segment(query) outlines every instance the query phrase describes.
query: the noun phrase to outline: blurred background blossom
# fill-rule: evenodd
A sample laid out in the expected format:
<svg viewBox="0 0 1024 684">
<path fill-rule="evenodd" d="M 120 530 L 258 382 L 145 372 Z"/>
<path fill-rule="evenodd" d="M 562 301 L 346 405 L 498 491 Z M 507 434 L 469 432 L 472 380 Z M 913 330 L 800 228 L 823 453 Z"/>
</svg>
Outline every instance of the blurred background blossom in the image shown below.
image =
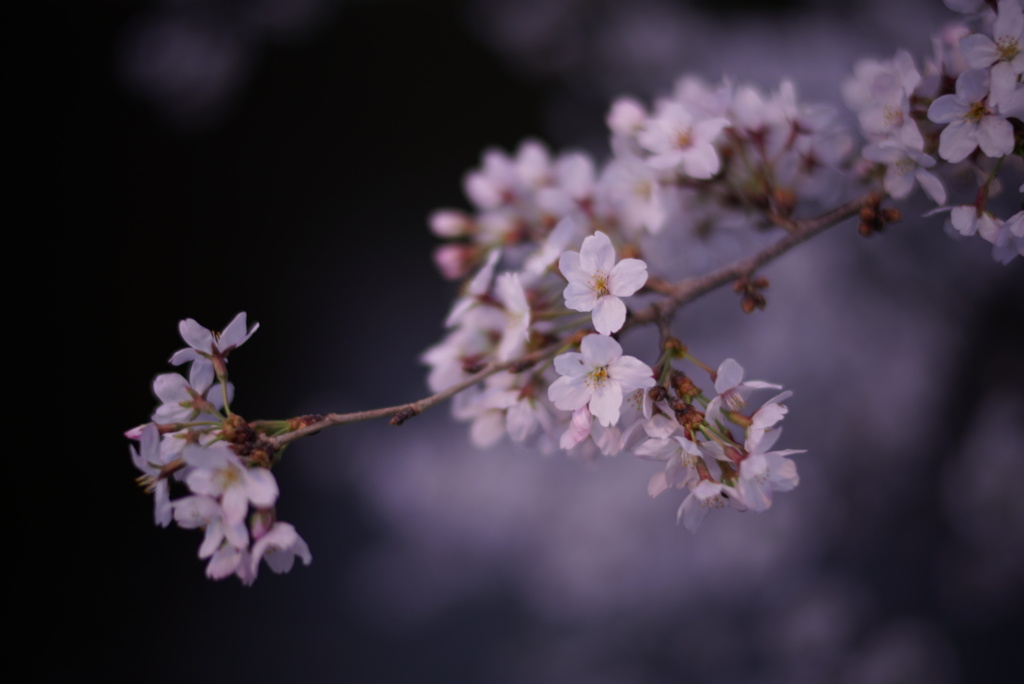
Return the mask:
<svg viewBox="0 0 1024 684">
<path fill-rule="evenodd" d="M 359 681 L 845 683 L 1008 681 L 1017 668 L 1014 646 L 1024 637 L 1024 514 L 1016 490 L 1024 459 L 1024 265 L 994 265 L 984 242 L 949 240 L 939 218 L 917 219 L 925 205 L 904 205 L 905 221 L 868 241 L 840 226 L 768 267 L 768 310 L 746 317 L 730 291 L 716 292 L 680 312 L 675 332 L 707 364 L 738 357 L 750 376 L 793 388 L 785 444 L 809 451 L 796 457 L 803 482 L 763 516 L 726 511 L 708 519 L 696 536 L 673 524 L 678 500 L 646 497 L 646 483 L 657 466 L 625 455 L 588 464 L 502 444 L 480 452 L 441 406 L 397 429 L 381 424 L 343 426 L 291 447 L 278 470 L 281 510 L 311 544 L 314 563 L 248 588 L 205 580 L 192 533 L 152 528 L 150 502 L 136 488 L 121 430 L 144 420 L 154 404 L 147 385 L 177 345 L 175 322 L 187 316 L 214 327 L 244 309 L 263 327 L 231 363 L 238 411 L 249 418 L 364 409 L 425 395 L 420 352 L 438 340 L 453 291 L 433 270 L 425 218 L 437 206 L 464 206 L 460 179 L 489 144 L 513 149 L 525 136 L 605 155 L 604 116 L 614 95 L 657 96 L 685 72 L 773 87 L 792 77 L 802 99 L 841 104 L 840 86 L 860 57 L 886 58 L 905 46 L 919 59 L 931 52 L 929 35 L 956 16 L 937 2 L 701 2 L 582 0 L 386 0 L 220 1 L 78 2 L 69 12 L 68 67 L 75 80 L 61 134 L 59 190 L 66 224 L 103 216 L 103 227 L 70 236 L 48 256 L 65 285 L 66 326 L 80 330 L 130 331 L 130 346 L 91 341 L 90 360 L 115 374 L 107 397 L 68 419 L 58 451 L 76 455 L 56 483 L 58 507 L 33 505 L 44 542 L 31 571 L 47 584 L 47 637 L 76 650 L 76 658 L 38 665 L 57 678 L 88 671 L 127 680 Z M 51 367 L 79 379 L 78 360 L 54 355 Z M 641 349 L 654 339 L 637 333 L 627 344 Z M 713 249 L 739 253 L 750 245 L 722 244 Z"/>
</svg>

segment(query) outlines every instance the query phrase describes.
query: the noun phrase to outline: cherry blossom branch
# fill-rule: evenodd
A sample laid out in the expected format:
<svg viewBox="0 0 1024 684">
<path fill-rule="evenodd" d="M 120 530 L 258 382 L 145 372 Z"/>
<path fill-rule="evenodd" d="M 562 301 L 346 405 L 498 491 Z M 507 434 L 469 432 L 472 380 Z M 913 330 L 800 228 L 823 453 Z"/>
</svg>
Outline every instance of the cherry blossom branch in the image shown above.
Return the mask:
<svg viewBox="0 0 1024 684">
<path fill-rule="evenodd" d="M 789 231 L 785 237 L 748 258 L 740 260 L 708 274 L 674 283 L 657 280 L 651 284 L 651 289 L 666 295 L 665 299 L 630 317 L 623 329 L 644 324 L 657 323 L 664 337 L 673 314 L 681 306 L 721 286 L 739 278 L 748 277 L 758 268 L 828 228 L 858 214 L 864 207 L 877 206 L 880 200 L 878 194 L 869 194 L 812 219 L 794 220 L 778 215 L 769 215 L 770 221 Z M 328 427 L 389 417 L 392 425 L 400 425 L 409 419 L 465 390 L 492 375 L 505 370 L 522 370 L 539 361 L 551 356 L 564 345 L 564 340 L 514 360 L 490 363 L 460 382 L 440 392 L 409 403 L 350 413 L 331 413 L 296 430 L 269 438 L 270 445 L 278 449 L 293 441 L 315 434 Z"/>
<path fill-rule="evenodd" d="M 463 391 L 492 375 L 504 370 L 521 371 L 550 356 L 564 346 L 565 342 L 561 341 L 514 360 L 490 363 L 460 382 L 437 393 L 409 403 L 344 414 L 332 413 L 298 429 L 269 439 L 272 446 L 278 449 L 295 440 L 312 435 L 328 427 L 387 417 L 391 417 L 391 425 L 400 425 L 409 419 Z"/>
<path fill-rule="evenodd" d="M 623 328 L 660 321 L 683 305 L 723 285 L 741 278 L 748 278 L 755 270 L 823 231 L 861 213 L 863 209 L 878 206 L 882 198 L 878 193 L 872 193 L 846 203 L 818 217 L 800 220 L 795 220 L 771 213 L 768 218 L 774 223 L 789 231 L 785 237 L 751 256 L 737 261 L 704 275 L 686 279 L 676 283 L 653 281 L 650 288 L 668 297 L 631 316 Z"/>
</svg>

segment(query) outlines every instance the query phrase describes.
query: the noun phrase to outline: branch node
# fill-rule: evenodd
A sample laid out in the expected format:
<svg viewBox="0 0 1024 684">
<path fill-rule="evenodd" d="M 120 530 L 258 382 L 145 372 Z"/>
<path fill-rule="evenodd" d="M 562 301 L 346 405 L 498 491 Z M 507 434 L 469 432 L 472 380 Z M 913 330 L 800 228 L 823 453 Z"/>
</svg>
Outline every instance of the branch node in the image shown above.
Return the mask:
<svg viewBox="0 0 1024 684">
<path fill-rule="evenodd" d="M 411 407 L 406 407 L 397 412 L 389 421 L 389 425 L 397 426 L 401 425 L 409 419 L 419 415 L 420 411 Z"/>
<path fill-rule="evenodd" d="M 508 369 L 509 373 L 516 374 L 521 373 L 536 365 L 536 361 L 529 359 L 524 359 L 511 365 Z"/>
</svg>

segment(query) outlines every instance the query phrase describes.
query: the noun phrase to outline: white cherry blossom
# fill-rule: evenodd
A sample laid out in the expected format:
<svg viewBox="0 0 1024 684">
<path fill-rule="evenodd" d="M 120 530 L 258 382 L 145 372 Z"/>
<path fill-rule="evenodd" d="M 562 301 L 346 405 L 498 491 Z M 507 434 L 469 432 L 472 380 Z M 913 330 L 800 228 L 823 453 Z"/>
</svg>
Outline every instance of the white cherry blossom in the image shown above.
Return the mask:
<svg viewBox="0 0 1024 684">
<path fill-rule="evenodd" d="M 467 363 L 471 365 L 480 361 L 494 350 L 494 336 L 499 335 L 505 326 L 505 315 L 496 307 L 472 307 L 464 316 L 459 326 L 453 329 L 441 342 L 426 350 L 421 357 L 421 361 L 431 367 L 427 380 L 429 388 L 434 392 L 439 392 L 465 379 L 469 374 L 466 370 Z"/>
<path fill-rule="evenodd" d="M 223 394 L 218 390 L 209 396 L 215 377 L 213 365 L 208 363 L 192 363 L 188 381 L 182 375 L 175 373 L 160 374 L 154 379 L 153 390 L 162 403 L 155 411 L 152 417 L 153 421 L 160 424 L 187 422 L 205 418 L 216 420 L 221 420 L 212 413 L 223 407 Z M 229 401 L 233 394 L 233 386 L 228 382 L 227 391 Z"/>
<path fill-rule="evenodd" d="M 622 355 L 622 348 L 617 341 L 608 336 L 591 334 L 584 337 L 580 344 L 580 352 L 570 352 L 557 356 L 554 361 L 555 370 L 561 375 L 550 387 L 548 393 L 549 399 L 561 410 L 575 411 L 587 406 L 592 415 L 597 418 L 602 426 L 612 426 L 618 422 L 624 394 L 637 389 L 652 387 L 655 383 L 651 368 L 635 357 Z"/>
<path fill-rule="evenodd" d="M 130 446 L 130 453 L 133 463 L 143 474 L 143 478 L 151 484 L 154 497 L 154 519 L 156 524 L 165 527 L 169 524 L 172 518 L 172 508 L 169 496 L 169 488 L 167 479 L 163 474 L 163 467 L 167 465 L 169 461 L 161 452 L 161 440 L 158 428 L 151 423 L 141 427 L 137 432 L 140 443 L 138 451 L 134 446 Z"/>
<path fill-rule="evenodd" d="M 749 509 L 759 512 L 767 510 L 771 505 L 773 491 L 792 491 L 799 483 L 795 462 L 785 456 L 805 452 L 805 450 L 793 450 L 769 451 L 781 434 L 781 429 L 764 435 L 753 443 L 748 438 L 746 446 L 749 452 L 745 459 L 741 462 L 738 489 L 743 501 Z"/>
<path fill-rule="evenodd" d="M 600 196 L 604 201 L 600 212 L 614 215 L 618 222 L 629 234 L 645 230 L 653 234 L 659 233 L 667 220 L 668 213 L 658 172 L 638 157 L 631 154 L 621 154 L 612 160 L 605 168 L 600 180 Z"/>
<path fill-rule="evenodd" d="M 766 402 L 750 417 L 751 423 L 746 429 L 746 443 L 751 444 L 760 442 L 763 436 L 784 418 L 789 409 L 782 402 L 792 396 L 793 391 L 785 391 L 770 399 Z"/>
<path fill-rule="evenodd" d="M 501 249 L 493 249 L 489 253 L 484 264 L 469 282 L 465 285 L 463 293 L 456 300 L 445 322 L 445 327 L 452 327 L 460 323 L 465 317 L 467 312 L 478 304 L 481 298 L 490 291 L 496 265 L 501 255 Z"/>
<path fill-rule="evenodd" d="M 560 220 L 534 253 L 527 257 L 524 263 L 522 278 L 527 286 L 531 284 L 542 276 L 558 261 L 561 254 L 572 244 L 579 240 L 581 236 L 585 234 L 586 221 L 575 214 L 569 214 Z"/>
<path fill-rule="evenodd" d="M 626 308 L 621 298 L 636 293 L 647 281 L 647 267 L 645 262 L 638 259 L 628 258 L 616 263 L 614 247 L 606 234 L 599 231 L 584 239 L 580 252 L 566 251 L 559 258 L 559 269 L 569 282 L 563 292 L 566 308 L 583 312 L 592 311 L 593 326 L 601 334 L 608 335 L 619 330 L 625 322 Z"/>
<path fill-rule="evenodd" d="M 705 414 L 707 422 L 712 425 L 717 421 L 722 421 L 723 403 L 726 410 L 739 411 L 745 406 L 750 395 L 754 390 L 768 388 L 781 389 L 781 385 L 755 380 L 743 381 L 744 369 L 733 358 L 728 358 L 721 363 L 716 373 L 715 388 L 717 394 L 709 403 Z"/>
<path fill-rule="evenodd" d="M 945 204 L 947 195 L 941 180 L 927 169 L 934 167 L 936 163 L 933 157 L 890 140 L 866 146 L 863 152 L 864 159 L 888 165 L 882 186 L 894 199 L 901 199 L 907 197 L 916 185 L 920 185 L 922 189 L 937 205 Z"/>
<path fill-rule="evenodd" d="M 929 106 L 928 117 L 932 122 L 949 124 L 940 133 L 939 155 L 951 163 L 957 163 L 965 159 L 979 147 L 985 155 L 994 158 L 1005 156 L 1013 150 L 1014 140 L 1013 127 L 988 100 L 991 76 L 987 69 L 972 69 L 961 74 L 956 83 L 956 93 L 940 96 Z"/>
<path fill-rule="evenodd" d="M 572 449 L 589 437 L 593 420 L 593 418 L 588 405 L 584 405 L 573 411 L 568 425 L 565 431 L 560 438 L 559 445 L 563 450 L 568 451 Z"/>
<path fill-rule="evenodd" d="M 720 160 L 713 143 L 720 133 L 730 122 L 723 117 L 697 119 L 688 108 L 677 102 L 667 100 L 659 107 L 655 117 L 648 120 L 644 128 L 637 135 L 638 142 L 653 155 L 646 160 L 653 168 L 660 169 L 680 168 L 686 175 L 698 179 L 710 179 L 720 170 Z"/>
<path fill-rule="evenodd" d="M 519 354 L 524 348 L 529 338 L 529 332 L 531 321 L 531 310 L 523 287 L 517 273 L 504 273 L 498 276 L 496 284 L 496 295 L 499 302 L 504 306 L 505 320 L 505 328 L 498 346 L 497 355 L 498 360 L 503 361 L 509 360 Z"/>
<path fill-rule="evenodd" d="M 632 450 L 640 458 L 665 462 L 665 468 L 652 476 L 648 486 L 648 493 L 652 498 L 670 488 L 681 488 L 697 481 L 698 477 L 696 463 L 702 457 L 700 449 L 696 443 L 680 435 L 673 435 L 666 438 L 650 438 Z"/>
<path fill-rule="evenodd" d="M 269 507 L 274 505 L 278 495 L 278 486 L 269 469 L 259 467 L 247 468 L 229 447 L 217 444 L 207 447 L 186 446 L 181 457 L 193 468 L 186 477 L 186 483 L 194 493 L 219 498 L 225 515 L 225 522 L 230 525 L 243 521 L 250 502 L 257 507 Z"/>
<path fill-rule="evenodd" d="M 924 142 L 916 122 L 910 116 L 910 98 L 921 81 L 921 77 L 910 54 L 904 50 L 899 50 L 893 59 L 883 61 L 868 59 L 858 61 L 853 74 L 843 85 L 843 96 L 848 106 L 857 112 L 862 129 L 871 139 L 890 139 L 907 148 L 922 150 Z"/>
<path fill-rule="evenodd" d="M 542 211 L 552 216 L 560 218 L 568 215 L 573 211 L 584 209 L 592 204 L 595 187 L 595 167 L 593 159 L 589 155 L 579 152 L 562 154 L 556 159 L 552 171 L 554 184 L 538 190 L 536 197 L 537 204 Z"/>
<path fill-rule="evenodd" d="M 453 397 L 452 414 L 456 419 L 471 421 L 470 434 L 472 443 L 480 448 L 487 448 L 497 443 L 506 433 L 506 412 L 519 398 L 520 390 L 509 387 L 514 376 L 507 374 L 489 377 L 485 388 L 473 387 Z"/>
<path fill-rule="evenodd" d="M 999 0 L 997 17 L 992 27 L 992 36 L 981 34 L 974 34 L 964 37 L 960 42 L 960 47 L 967 62 L 973 68 L 983 68 L 1004 62 L 1016 74 L 1024 73 L 1024 14 L 1018 0 Z"/>
<path fill-rule="evenodd" d="M 274 573 L 285 573 L 290 571 L 294 564 L 295 558 L 301 559 L 304 565 L 310 565 L 312 558 L 311 553 L 306 543 L 291 524 L 284 522 L 275 522 L 272 527 L 253 544 L 248 561 L 249 565 L 248 569 L 251 579 L 245 583 L 250 583 L 256 578 L 260 560 L 264 560 Z"/>
<path fill-rule="evenodd" d="M 238 549 L 247 549 L 250 537 L 244 521 L 228 523 L 222 508 L 214 498 L 204 495 L 191 495 L 173 501 L 174 517 L 179 526 L 185 529 L 204 528 L 205 532 L 198 554 L 201 559 L 212 558 L 225 544 Z"/>
<path fill-rule="evenodd" d="M 1004 221 L 985 212 L 977 220 L 977 231 L 979 235 L 993 245 L 993 258 L 1004 265 L 1018 256 L 1024 256 L 1024 211 L 1020 211 Z"/>
<path fill-rule="evenodd" d="M 239 312 L 222 332 L 212 331 L 202 326 L 192 318 L 186 319 L 179 323 L 179 331 L 183 339 L 189 346 L 174 353 L 169 361 L 173 365 L 180 365 L 184 363 L 197 361 L 204 362 L 216 359 L 223 363 L 230 352 L 244 343 L 258 330 L 260 324 L 254 324 L 250 330 L 246 330 L 246 312 Z"/>
<path fill-rule="evenodd" d="M 684 499 L 677 512 L 677 523 L 681 522 L 691 533 L 696 532 L 709 510 L 723 508 L 728 505 L 739 510 L 745 510 L 745 506 L 741 500 L 740 494 L 735 488 L 705 479 L 691 485 L 690 494 Z"/>
<path fill-rule="evenodd" d="M 545 434 L 553 425 L 550 405 L 538 398 L 520 395 L 506 411 L 505 426 L 510 438 L 514 442 L 524 442 L 539 430 Z"/>
<path fill-rule="evenodd" d="M 606 118 L 606 123 L 612 133 L 622 136 L 629 136 L 641 130 L 644 125 L 647 113 L 643 105 L 635 99 L 630 97 L 619 97 L 612 105 Z"/>
</svg>

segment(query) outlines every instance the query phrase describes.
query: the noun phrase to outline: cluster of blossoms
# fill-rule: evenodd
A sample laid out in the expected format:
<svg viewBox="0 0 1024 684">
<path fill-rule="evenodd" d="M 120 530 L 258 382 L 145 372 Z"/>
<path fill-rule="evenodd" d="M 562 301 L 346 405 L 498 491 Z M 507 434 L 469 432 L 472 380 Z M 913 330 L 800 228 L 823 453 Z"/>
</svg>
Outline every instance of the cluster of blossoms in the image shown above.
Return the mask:
<svg viewBox="0 0 1024 684">
<path fill-rule="evenodd" d="M 609 455 L 627 451 L 646 457 L 660 453 L 670 464 L 651 492 L 674 486 L 691 490 L 680 516 L 691 528 L 699 518 L 697 503 L 719 496 L 756 511 L 766 509 L 770 490 L 795 486 L 795 468 L 782 452 L 769 452 L 778 435 L 766 417 L 782 418 L 781 395 L 747 417 L 735 405 L 755 383 L 730 394 L 721 377 L 739 377 L 735 361 L 715 374 L 716 394 L 675 390 L 667 310 L 649 301 L 674 297 L 670 279 L 689 274 L 686 254 L 723 231 L 797 229 L 796 214 L 867 190 L 876 199 L 860 207 L 860 233 L 869 236 L 899 215 L 880 206 L 882 196 L 903 199 L 917 186 L 951 216 L 952 225 L 963 234 L 978 233 L 993 243 L 995 259 L 1006 262 L 1024 250 L 1024 211 L 1002 221 L 986 207 L 998 188 L 997 172 L 1020 164 L 1023 56 L 1020 47 L 1024 25 L 1019 0 L 1001 0 L 992 12 L 967 1 L 979 31 L 950 26 L 935 41 L 935 54 L 921 73 L 909 53 L 900 51 L 891 61 L 862 60 L 842 90 L 848 106 L 856 113 L 867 142 L 857 156 L 854 136 L 831 106 L 799 102 L 793 83 L 784 80 L 773 93 L 727 81 L 712 86 L 693 78 L 681 78 L 670 95 L 648 105 L 627 96 L 614 102 L 607 117 L 612 157 L 602 165 L 581 151 L 553 154 L 539 142 L 526 140 L 513 155 L 491 148 L 463 181 L 473 211 L 442 209 L 430 216 L 431 231 L 447 241 L 434 255 L 445 277 L 467 279 L 446 322 L 447 336 L 423 355 L 434 393 L 464 382 L 489 364 L 506 363 L 512 372 L 494 373 L 455 399 L 453 415 L 471 423 L 471 438 L 482 447 L 506 437 L 551 451 L 556 448 Z M 618 338 L 632 325 L 657 322 L 664 327 L 658 359 L 649 363 L 625 354 Z M 948 206 L 945 180 L 972 168 L 983 182 L 972 205 Z M 746 312 L 764 306 L 765 280 L 746 271 L 734 284 Z M 731 421 L 747 431 L 736 441 L 724 426 Z M 663 271 L 649 278 L 652 263 Z"/>
<path fill-rule="evenodd" d="M 566 451 L 611 456 L 628 451 L 643 459 L 665 462 L 664 470 L 653 475 L 648 491 L 653 497 L 670 488 L 688 489 L 677 517 L 690 531 L 696 530 L 709 509 L 729 505 L 740 510 L 765 511 L 771 504 L 773 491 L 789 491 L 798 484 L 795 464 L 785 457 L 798 451 L 771 451 L 781 433 L 778 424 L 788 411 L 782 402 L 792 393 L 779 393 L 749 414 L 742 412 L 754 390 L 782 387 L 759 381 L 743 381 L 743 369 L 734 359 L 726 359 L 715 372 L 694 359 L 676 338 L 664 338 L 660 357 L 653 367 L 625 353 L 614 336 L 625 326 L 626 309 L 622 299 L 640 291 L 647 278 L 645 262 L 635 258 L 617 259 L 608 235 L 600 231 L 583 239 L 580 251 L 565 250 L 557 259 L 564 287 L 559 295 L 544 287 L 524 288 L 520 281 L 525 272 L 506 272 L 495 278 L 493 272 L 499 258 L 496 250 L 467 286 L 448 319 L 453 332 L 423 356 L 432 369 L 428 380 L 435 393 L 466 379 L 488 361 L 530 360 L 530 353 L 555 348 L 568 349 L 546 364 L 512 363 L 509 371 L 490 375 L 483 383 L 456 396 L 453 412 L 458 419 L 471 421 L 470 438 L 481 447 L 490 446 L 507 434 L 515 442 L 529 441 L 549 452 L 556 444 Z M 677 360 L 688 360 L 709 373 L 715 392 L 703 392 L 693 380 L 674 366 Z M 560 339 L 556 319 L 567 319 L 569 331 L 581 325 L 575 311 L 588 313 L 586 324 Z M 555 232 L 576 229 L 570 219 L 564 219 Z"/>
<path fill-rule="evenodd" d="M 255 581 L 261 560 L 266 562 L 274 572 L 289 572 L 297 556 L 306 564 L 311 562 L 310 550 L 291 524 L 276 520 L 277 483 L 270 469 L 281 455 L 269 439 L 274 433 L 296 428 L 296 421 L 247 423 L 229 409 L 234 390 L 227 377 L 228 354 L 246 341 L 259 326 L 247 330 L 245 313 L 238 314 L 220 334 L 206 329 L 190 318 L 180 322 L 179 330 L 188 347 L 175 352 L 170 360 L 173 365 L 191 364 L 188 379 L 177 373 L 160 374 L 154 381 L 153 390 L 161 403 L 152 415 L 152 422 L 130 429 L 125 435 L 139 442 L 138 448 L 130 447 L 132 460 L 142 474 L 137 480 L 154 495 L 154 515 L 157 525 L 166 526 L 173 520 L 184 528 L 205 530 L 198 557 L 208 560 L 206 572 L 213 580 L 235 575 L 246 585 Z M 187 490 L 188 494 L 171 500 L 171 488 Z"/>
<path fill-rule="evenodd" d="M 665 462 L 665 469 L 652 477 L 648 487 L 649 495 L 655 496 L 670 488 L 688 489 L 689 493 L 679 507 L 677 518 L 691 531 L 695 531 L 710 508 L 722 508 L 727 504 L 736 509 L 763 512 L 771 506 L 773 491 L 791 491 L 799 482 L 795 464 L 787 456 L 804 450 L 770 451 L 781 434 L 778 424 L 788 411 L 782 401 L 793 394 L 788 391 L 776 394 L 748 416 L 742 412 L 751 394 L 758 389 L 782 389 L 779 385 L 758 381 L 743 381 L 744 370 L 734 359 L 726 359 L 714 374 L 715 396 L 708 401 L 703 415 L 690 403 L 697 399 L 704 403 L 705 397 L 689 378 L 677 371 L 669 374 L 671 392 L 663 389 L 650 393 L 660 399 L 661 413 L 653 415 L 642 424 L 646 438 L 633 449 L 633 453 L 642 458 Z M 743 439 L 737 440 L 728 426 L 743 428 Z"/>
<path fill-rule="evenodd" d="M 1002 219 L 991 212 L 989 200 L 1003 189 L 999 177 L 1000 170 L 1012 165 L 1019 174 L 1024 111 L 1024 15 L 1019 0 L 1001 0 L 988 6 L 979 0 L 946 0 L 949 7 L 969 14 L 966 23 L 951 24 L 933 39 L 934 53 L 919 70 L 910 54 L 902 50 L 889 60 L 862 60 L 842 91 L 847 104 L 855 111 L 868 142 L 862 152 L 868 175 L 881 176 L 886 193 L 898 200 L 909 195 L 916 185 L 948 215 L 950 227 L 964 236 L 979 235 L 993 245 L 993 257 L 1003 264 L 1024 253 L 1024 210 Z M 945 161 L 941 175 L 947 178 L 975 178 L 969 203 L 947 204 L 947 189 L 935 171 L 938 158 Z"/>
<path fill-rule="evenodd" d="M 492 362 L 507 364 L 511 372 L 496 372 L 454 398 L 453 415 L 470 423 L 471 440 L 485 448 L 505 437 L 550 452 L 558 448 L 587 456 L 629 453 L 667 463 L 651 484 L 652 496 L 672 487 L 689 489 L 679 519 L 694 530 L 708 509 L 728 503 L 737 508 L 764 511 L 770 504 L 772 490 L 789 490 L 797 484 L 795 465 L 781 452 L 769 451 L 780 433 L 773 428 L 785 413 L 781 394 L 750 415 L 740 413 L 748 394 L 766 383 L 741 383 L 742 369 L 730 359 L 716 373 L 690 357 L 680 342 L 666 335 L 653 365 L 626 354 L 617 338 L 640 319 L 630 314 L 627 302 L 659 294 L 659 284 L 650 284 L 645 250 L 658 250 L 670 216 L 684 217 L 692 199 L 747 218 L 768 210 L 787 216 L 795 209 L 795 197 L 820 197 L 813 192 L 838 170 L 851 145 L 826 108 L 800 105 L 788 82 L 772 97 L 748 87 L 723 86 L 714 90 L 689 80 L 681 82 L 673 99 L 660 102 L 649 117 L 635 100 L 619 100 L 609 116 L 616 156 L 600 171 L 589 156 L 575 152 L 553 158 L 541 144 L 527 140 L 512 157 L 494 149 L 485 153 L 482 168 L 466 175 L 465 190 L 478 211 L 440 210 L 430 218 L 435 234 L 452 239 L 435 255 L 441 271 L 451 277 L 470 275 L 446 319 L 447 336 L 423 355 L 431 391 L 440 392 L 464 382 Z M 687 358 L 710 372 L 716 392 L 706 394 L 673 364 Z M 744 307 L 763 306 L 763 278 L 743 283 Z M 737 440 L 728 426 L 742 427 L 747 434 Z"/>
<path fill-rule="evenodd" d="M 449 241 L 434 253 L 440 272 L 452 279 L 468 277 L 446 321 L 447 337 L 424 354 L 430 389 L 437 393 L 466 380 L 489 362 L 511 362 L 562 344 L 580 348 L 575 370 L 560 358 L 528 372 L 496 374 L 455 398 L 454 416 L 472 422 L 471 437 L 480 446 L 489 446 L 507 434 L 514 442 L 529 441 L 547 452 L 557 447 L 613 454 L 626 449 L 627 417 L 638 415 L 643 402 L 634 395 L 656 383 L 651 367 L 623 354 L 614 336 L 629 324 L 627 301 L 658 292 L 657 283 L 648 283 L 648 252 L 666 258 L 666 239 L 684 238 L 670 243 L 673 254 L 699 244 L 717 231 L 752 225 L 761 230 L 772 227 L 767 214 L 788 218 L 800 203 L 832 200 L 848 171 L 853 142 L 830 107 L 799 103 L 792 83 L 785 81 L 774 94 L 725 82 L 714 88 L 694 79 L 682 79 L 671 97 L 656 102 L 651 112 L 631 97 L 615 102 L 608 116 L 613 157 L 601 167 L 583 151 L 554 155 L 539 142 L 526 140 L 512 156 L 495 149 L 484 152 L 481 167 L 466 174 L 464 189 L 475 210 L 440 209 L 429 218 L 434 234 Z M 763 306 L 763 278 L 741 283 L 744 309 Z M 584 390 L 592 391 L 593 400 L 583 401 Z M 681 275 L 670 267 L 664 276 Z"/>
<path fill-rule="evenodd" d="M 776 91 L 768 94 L 752 86 L 724 82 L 714 87 L 690 77 L 679 80 L 671 97 L 657 101 L 650 112 L 637 100 L 626 97 L 615 101 L 608 115 L 613 156 L 601 167 L 586 153 L 575 151 L 554 156 L 539 142 L 527 139 L 512 156 L 493 148 L 484 153 L 481 167 L 466 174 L 463 189 L 476 211 L 442 209 L 431 215 L 430 226 L 436 236 L 452 241 L 438 248 L 434 258 L 443 274 L 450 279 L 464 278 L 499 248 L 506 249 L 505 261 L 537 277 L 558 259 L 561 252 L 598 230 L 634 251 L 641 240 L 668 232 L 685 237 L 694 247 L 718 230 L 750 226 L 770 228 L 765 212 L 789 217 L 798 204 L 834 201 L 846 187 L 854 141 L 831 106 L 799 103 L 793 83 L 784 80 Z M 565 218 L 573 218 L 576 228 L 553 231 Z"/>
<path fill-rule="evenodd" d="M 583 151 L 553 154 L 541 143 L 527 139 L 513 155 L 491 148 L 463 182 L 472 210 L 442 209 L 430 216 L 431 231 L 446 241 L 434 254 L 443 275 L 464 282 L 446 320 L 446 337 L 423 354 L 433 396 L 412 404 L 352 414 L 247 422 L 231 411 L 226 356 L 251 336 L 242 313 L 219 336 L 188 319 L 179 326 L 188 347 L 174 354 L 172 364 L 192 363 L 189 375 L 161 374 L 153 384 L 161 402 L 150 423 L 127 433 L 141 444 L 131 454 L 155 500 L 156 521 L 206 530 L 199 556 L 210 560 L 206 572 L 215 579 L 232 574 L 251 584 L 263 559 L 276 571 L 290 570 L 296 556 L 309 563 L 310 552 L 293 527 L 275 520 L 276 483 L 270 471 L 287 443 L 331 425 L 390 415 L 395 425 L 451 394 L 455 418 L 469 422 L 472 442 L 484 448 L 506 437 L 548 453 L 560 449 L 585 456 L 628 454 L 665 463 L 647 487 L 652 497 L 672 488 L 686 491 L 677 518 L 694 531 L 711 507 L 766 511 L 775 491 L 789 491 L 799 483 L 791 450 L 774 450 L 790 392 L 781 392 L 747 413 L 747 401 L 755 391 L 782 387 L 744 379 L 741 365 L 728 358 L 715 370 L 691 356 L 671 330 L 673 312 L 695 297 L 731 280 L 745 312 L 764 307 L 766 279 L 754 276 L 756 268 L 828 226 L 859 214 L 861 234 L 871 235 L 899 216 L 882 199 L 904 199 L 919 186 L 960 234 L 979 235 L 992 244 L 995 259 L 1005 263 L 1024 252 L 1024 210 L 1002 219 L 991 211 L 1010 174 L 1022 174 L 1024 151 L 1024 14 L 1019 0 L 945 0 L 951 8 L 969 14 L 964 24 L 951 25 L 934 39 L 934 55 L 919 69 L 910 53 L 858 63 L 842 90 L 866 140 L 858 155 L 853 134 L 831 107 L 800 102 L 793 84 L 783 80 L 773 92 L 728 81 L 712 85 L 687 77 L 650 106 L 627 96 L 614 102 L 607 116 L 612 157 L 601 165 Z M 736 263 L 695 266 L 691 256 L 722 235 L 741 236 L 746 231 L 760 251 Z M 657 325 L 661 341 L 648 361 L 625 353 L 620 338 L 641 325 Z M 689 361 L 707 375 L 715 391 L 706 390 L 676 366 Z M 974 178 L 969 203 L 949 203 L 965 176 Z M 825 206 L 833 207 L 813 220 L 794 217 Z M 171 500 L 171 487 L 186 488 L 190 494 Z M 785 235 L 764 247 L 772 229 Z"/>
</svg>

